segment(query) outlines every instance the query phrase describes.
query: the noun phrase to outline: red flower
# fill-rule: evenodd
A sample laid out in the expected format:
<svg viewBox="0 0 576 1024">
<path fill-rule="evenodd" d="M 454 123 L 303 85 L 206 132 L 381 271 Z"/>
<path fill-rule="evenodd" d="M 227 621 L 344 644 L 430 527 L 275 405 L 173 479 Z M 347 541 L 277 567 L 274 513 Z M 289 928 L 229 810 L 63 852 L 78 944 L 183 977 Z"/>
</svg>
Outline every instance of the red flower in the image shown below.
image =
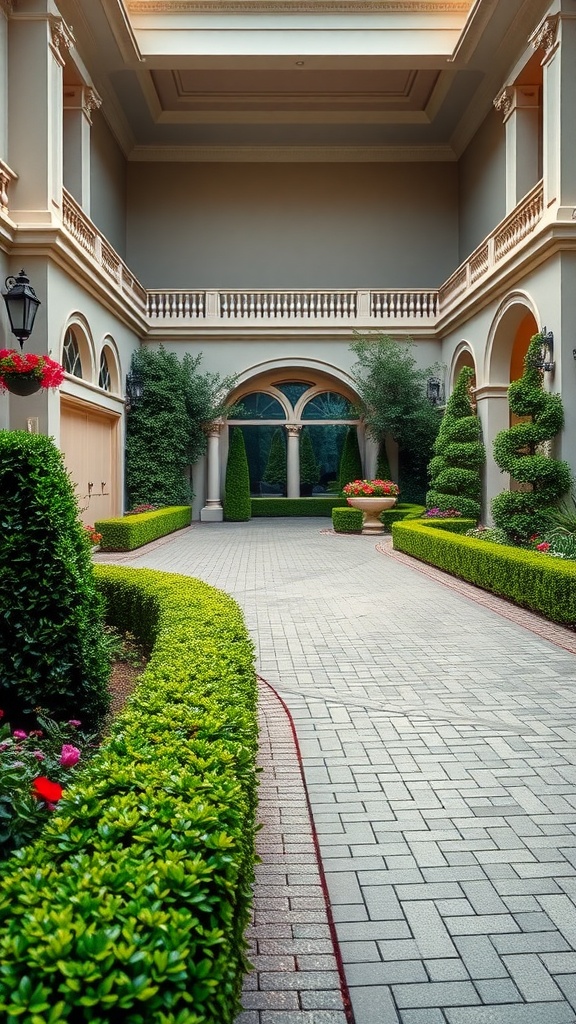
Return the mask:
<svg viewBox="0 0 576 1024">
<path fill-rule="evenodd" d="M 543 543 L 538 544 L 536 550 L 544 552 L 548 551 L 550 547 L 550 543 L 546 542 L 541 542 Z"/>
<path fill-rule="evenodd" d="M 33 782 L 33 794 L 37 797 L 52 803 L 58 801 L 61 797 L 64 789 L 57 783 L 51 781 L 45 777 L 38 777 Z"/>
</svg>

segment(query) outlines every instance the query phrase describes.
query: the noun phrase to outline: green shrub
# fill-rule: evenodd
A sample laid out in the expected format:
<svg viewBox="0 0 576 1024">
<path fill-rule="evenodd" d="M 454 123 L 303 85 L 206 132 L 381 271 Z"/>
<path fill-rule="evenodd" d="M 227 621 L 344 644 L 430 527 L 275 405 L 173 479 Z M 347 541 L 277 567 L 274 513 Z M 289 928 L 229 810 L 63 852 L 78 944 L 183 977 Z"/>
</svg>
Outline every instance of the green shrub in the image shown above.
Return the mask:
<svg viewBox="0 0 576 1024">
<path fill-rule="evenodd" d="M 553 558 L 540 552 L 497 544 L 451 533 L 458 520 L 416 521 L 396 523 L 392 528 L 394 548 L 440 568 L 458 577 L 539 613 L 552 620 L 572 626 L 576 625 L 576 565 L 571 561 Z"/>
<path fill-rule="evenodd" d="M 382 441 L 379 447 L 376 472 L 375 477 L 382 480 L 392 479 L 392 477 L 389 460 L 387 454 L 385 441 Z"/>
<path fill-rule="evenodd" d="M 474 369 L 463 366 L 448 402 L 433 449 L 434 455 L 428 468 L 431 479 L 430 488 L 426 496 L 427 507 L 445 511 L 455 507 L 463 516 L 478 520 L 481 509 L 481 468 L 485 461 L 485 450 L 481 440 L 481 427 L 479 419 L 474 413 L 470 397 L 470 388 L 474 375 Z"/>
<path fill-rule="evenodd" d="M 559 432 L 563 424 L 563 407 L 560 395 L 550 394 L 543 389 L 543 371 L 535 365 L 540 354 L 543 337 L 540 333 L 532 337 L 525 358 L 523 376 L 510 384 L 508 391 L 509 406 L 512 412 L 526 420 L 498 433 L 494 442 L 494 456 L 497 464 L 517 482 L 530 486 L 527 490 L 506 491 L 496 496 L 491 503 L 495 525 L 503 529 L 513 543 L 524 543 L 534 534 L 542 533 L 550 524 L 550 513 L 562 495 L 570 490 L 571 472 L 568 464 L 544 454 L 539 448 Z"/>
<path fill-rule="evenodd" d="M 363 475 L 362 463 L 358 441 L 357 430 L 355 426 L 348 426 L 346 433 L 339 466 L 339 488 L 341 492 L 346 484 L 357 479 L 362 479 Z"/>
<path fill-rule="evenodd" d="M 77 501 L 60 452 L 49 438 L 20 431 L 0 431 L 0 620 L 0 661 L 2 677 L 2 707 L 13 725 L 39 705 L 56 719 L 80 718 L 85 724 L 96 724 L 106 712 L 109 704 L 108 683 L 110 667 L 102 637 L 103 624 L 101 602 L 94 584 L 90 551 L 78 513 Z"/>
<path fill-rule="evenodd" d="M 192 510 L 190 506 L 165 507 L 156 511 L 132 514 L 122 517 L 96 521 L 95 528 L 102 535 L 101 548 L 106 551 L 130 551 L 187 526 L 191 523 Z"/>
<path fill-rule="evenodd" d="M 256 692 L 252 645 L 234 600 L 198 580 L 140 569 L 96 566 L 96 576 L 107 600 L 110 623 L 147 641 L 151 632 L 155 641 L 150 661 L 125 709 L 114 723 L 109 739 L 66 793 L 38 841 L 6 861 L 0 883 L 0 1015 L 9 1023 L 69 1020 L 75 1024 L 232 1024 L 238 1011 L 253 874 L 256 791 Z"/>
<path fill-rule="evenodd" d="M 232 428 L 230 435 L 230 440 L 225 481 L 225 489 L 223 507 L 225 521 L 248 521 L 251 515 L 250 485 L 249 470 L 243 434 L 240 428 Z"/>
<path fill-rule="evenodd" d="M 320 496 L 296 498 L 271 497 L 267 498 L 251 498 L 252 517 L 330 517 L 333 508 L 342 505 L 342 496 L 336 495 L 328 497 Z"/>
<path fill-rule="evenodd" d="M 316 459 L 308 428 L 304 427 L 300 434 L 300 481 L 301 485 L 310 487 L 318 483 L 320 476 L 320 468 Z"/>
<path fill-rule="evenodd" d="M 420 517 L 424 511 L 424 506 L 415 504 L 405 503 L 400 503 L 390 509 L 384 510 L 379 517 L 385 528 L 385 532 L 390 533 L 394 522 Z"/>
<path fill-rule="evenodd" d="M 287 485 L 287 455 L 286 444 L 282 428 L 277 428 L 273 434 L 267 462 L 262 478 L 265 483 L 278 485 L 285 490 Z"/>
<path fill-rule="evenodd" d="M 334 507 L 332 510 L 332 521 L 335 532 L 342 533 L 361 533 L 363 522 L 363 514 L 361 510 L 349 506 L 345 507 Z"/>
</svg>

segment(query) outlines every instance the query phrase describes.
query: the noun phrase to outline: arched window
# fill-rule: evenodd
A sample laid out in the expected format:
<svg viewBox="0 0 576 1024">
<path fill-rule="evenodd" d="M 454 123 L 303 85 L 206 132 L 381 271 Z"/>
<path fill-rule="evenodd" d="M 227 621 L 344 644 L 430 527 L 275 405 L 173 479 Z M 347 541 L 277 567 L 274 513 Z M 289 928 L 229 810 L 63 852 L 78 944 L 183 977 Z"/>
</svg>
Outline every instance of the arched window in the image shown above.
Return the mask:
<svg viewBox="0 0 576 1024">
<path fill-rule="evenodd" d="M 65 335 L 63 349 L 62 363 L 65 371 L 79 378 L 83 377 L 79 345 L 72 328 L 68 328 Z"/>
<path fill-rule="evenodd" d="M 274 397 L 264 392 L 255 392 L 250 394 L 242 396 L 238 401 L 242 408 L 242 412 L 234 418 L 237 420 L 286 420 L 286 415 L 284 409 L 278 400 Z"/>
<path fill-rule="evenodd" d="M 312 398 L 305 406 L 302 413 L 302 419 L 311 420 L 352 420 L 356 418 L 353 407 L 350 401 L 343 396 L 335 392 L 323 392 Z"/>
<path fill-rule="evenodd" d="M 312 385 L 308 383 L 295 381 L 291 382 L 284 382 L 273 384 L 290 402 L 294 406 L 306 391 L 310 389 Z"/>
<path fill-rule="evenodd" d="M 105 350 L 103 350 L 100 357 L 99 378 L 98 383 L 100 388 L 108 392 L 111 391 L 111 376 Z"/>
</svg>

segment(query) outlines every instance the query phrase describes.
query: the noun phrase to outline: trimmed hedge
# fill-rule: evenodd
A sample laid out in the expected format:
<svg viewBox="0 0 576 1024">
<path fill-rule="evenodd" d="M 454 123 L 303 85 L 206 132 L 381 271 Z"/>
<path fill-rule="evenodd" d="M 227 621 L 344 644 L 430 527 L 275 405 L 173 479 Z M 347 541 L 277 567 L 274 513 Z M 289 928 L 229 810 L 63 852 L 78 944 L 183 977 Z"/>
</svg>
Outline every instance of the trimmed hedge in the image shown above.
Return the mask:
<svg viewBox="0 0 576 1024">
<path fill-rule="evenodd" d="M 390 509 L 383 511 L 380 515 L 380 520 L 383 524 L 386 532 L 391 533 L 392 525 L 396 522 L 408 519 L 419 518 L 425 510 L 423 505 L 407 503 L 400 503 Z"/>
<path fill-rule="evenodd" d="M 458 520 L 418 521 L 395 523 L 392 529 L 394 548 L 435 566 L 491 592 L 507 598 L 517 604 L 537 612 L 554 621 L 571 626 L 576 625 L 576 563 L 553 558 L 539 552 L 495 544 L 451 532 Z"/>
<path fill-rule="evenodd" d="M 231 1024 L 237 1014 L 245 959 L 244 931 L 249 919 L 253 875 L 256 790 L 256 688 L 252 645 L 235 601 L 199 580 L 149 570 L 96 565 L 95 575 L 109 607 L 109 622 L 154 643 L 150 661 L 124 711 L 116 719 L 109 738 L 66 793 L 39 839 L 4 863 L 0 887 L 0 1014 L 7 1023 L 69 1021 L 79 1024 Z"/>
<path fill-rule="evenodd" d="M 332 521 L 335 532 L 349 533 L 361 532 L 363 517 L 361 510 L 348 506 L 332 509 Z M 425 509 L 423 505 L 401 504 L 382 512 L 379 517 L 386 532 L 390 532 L 393 522 L 420 517 Z"/>
<path fill-rule="evenodd" d="M 192 506 L 171 506 L 154 511 L 97 521 L 94 525 L 96 531 L 102 534 L 101 548 L 106 551 L 130 551 L 191 524 Z"/>
<path fill-rule="evenodd" d="M 252 498 L 252 517 L 330 517 L 333 508 L 342 505 L 342 496 L 335 495 L 328 497 L 282 498 L 283 497 Z"/>
</svg>

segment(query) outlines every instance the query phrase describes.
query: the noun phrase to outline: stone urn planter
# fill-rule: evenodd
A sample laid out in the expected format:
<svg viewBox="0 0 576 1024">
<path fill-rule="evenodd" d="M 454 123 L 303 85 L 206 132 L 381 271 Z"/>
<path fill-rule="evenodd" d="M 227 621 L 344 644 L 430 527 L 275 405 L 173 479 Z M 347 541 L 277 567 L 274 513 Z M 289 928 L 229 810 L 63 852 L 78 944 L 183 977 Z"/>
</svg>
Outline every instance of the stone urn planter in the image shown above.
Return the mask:
<svg viewBox="0 0 576 1024">
<path fill-rule="evenodd" d="M 379 518 L 381 512 L 394 506 L 397 501 L 397 497 L 384 496 L 362 497 L 348 497 L 347 501 L 349 505 L 362 511 L 363 513 L 363 519 L 362 534 L 375 535 L 384 533 L 384 528 Z"/>
</svg>

